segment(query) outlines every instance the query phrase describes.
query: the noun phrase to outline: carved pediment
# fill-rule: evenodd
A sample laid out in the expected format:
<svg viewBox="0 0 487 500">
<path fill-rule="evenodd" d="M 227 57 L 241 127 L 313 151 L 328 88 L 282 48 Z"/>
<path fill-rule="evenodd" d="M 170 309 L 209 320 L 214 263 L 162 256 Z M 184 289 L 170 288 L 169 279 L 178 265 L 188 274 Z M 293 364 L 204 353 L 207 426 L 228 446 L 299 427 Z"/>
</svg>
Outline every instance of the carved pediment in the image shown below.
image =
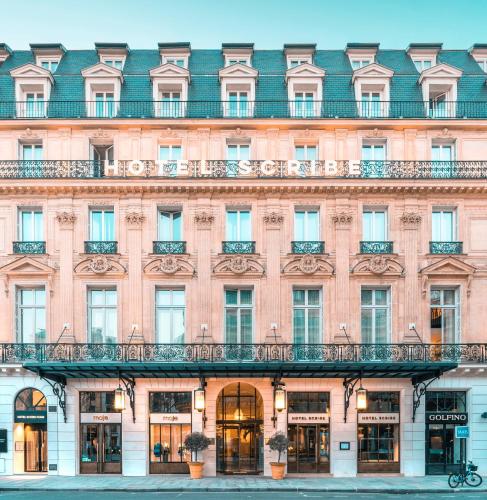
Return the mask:
<svg viewBox="0 0 487 500">
<path fill-rule="evenodd" d="M 390 78 L 394 75 L 394 71 L 387 67 L 377 63 L 372 63 L 361 68 L 354 70 L 352 80 L 353 83 L 356 78 L 376 78 Z"/>
<path fill-rule="evenodd" d="M 422 291 L 423 295 L 426 295 L 428 287 L 428 280 L 435 278 L 458 278 L 466 280 L 467 290 L 467 295 L 470 295 L 471 288 L 471 284 L 476 268 L 452 256 L 448 256 L 421 269 L 420 274 L 422 278 Z"/>
<path fill-rule="evenodd" d="M 265 271 L 263 264 L 262 264 L 254 258 L 243 255 L 234 255 L 229 257 L 225 257 L 216 264 L 213 270 L 214 274 L 227 275 L 238 275 L 252 277 L 264 275 Z"/>
<path fill-rule="evenodd" d="M 122 276 L 126 273 L 125 267 L 116 260 L 103 255 L 94 255 L 80 262 L 75 266 L 74 271 L 77 275 L 90 275 L 88 276 L 99 275 Z"/>
<path fill-rule="evenodd" d="M 236 63 L 238 64 L 233 64 L 224 68 L 219 71 L 219 78 L 221 79 L 226 77 L 251 78 L 257 78 L 258 72 L 256 69 L 244 64 Z"/>
<path fill-rule="evenodd" d="M 306 254 L 301 256 L 293 258 L 283 266 L 282 271 L 283 274 L 292 275 L 319 275 L 332 276 L 334 273 L 334 269 L 333 265 L 323 258 L 312 254 Z"/>
<path fill-rule="evenodd" d="M 325 70 L 314 65 L 309 63 L 305 63 L 298 66 L 291 68 L 286 71 L 286 82 L 288 78 L 324 78 L 325 74 Z"/>
<path fill-rule="evenodd" d="M 196 272 L 193 264 L 188 260 L 182 257 L 179 257 L 175 255 L 165 255 L 150 261 L 144 268 L 144 272 L 145 274 L 157 276 L 164 275 L 193 276 Z"/>
<path fill-rule="evenodd" d="M 149 74 L 151 79 L 156 78 L 184 78 L 189 81 L 190 77 L 190 73 L 188 69 L 181 67 L 171 63 L 166 63 L 149 70 Z"/>
<path fill-rule="evenodd" d="M 28 63 L 14 69 L 10 71 L 10 75 L 14 78 L 48 78 L 53 84 L 53 80 L 52 73 L 48 70 L 43 68 L 32 63 Z"/>
<path fill-rule="evenodd" d="M 104 63 L 100 62 L 92 66 L 86 68 L 81 71 L 81 73 L 84 78 L 92 77 L 98 78 L 102 77 L 115 78 L 113 77 L 120 79 L 122 82 L 123 78 L 122 71 L 118 69 Z"/>
<path fill-rule="evenodd" d="M 424 70 L 421 74 L 419 80 L 420 85 L 425 78 L 461 78 L 463 71 L 455 67 L 445 63 L 441 63 Z"/>
<path fill-rule="evenodd" d="M 0 268 L 0 273 L 3 277 L 4 290 L 6 295 L 8 295 L 9 287 L 9 281 L 11 277 L 32 278 L 36 279 L 40 277 L 47 279 L 49 292 L 52 296 L 52 282 L 53 276 L 56 271 L 56 269 L 29 256 L 25 256 L 16 259 L 5 265 Z"/>
<path fill-rule="evenodd" d="M 374 256 L 360 260 L 351 268 L 351 273 L 355 275 L 366 275 L 373 274 L 377 275 L 400 276 L 404 276 L 404 267 L 397 261 L 389 257 L 382 255 L 374 255 Z"/>
</svg>

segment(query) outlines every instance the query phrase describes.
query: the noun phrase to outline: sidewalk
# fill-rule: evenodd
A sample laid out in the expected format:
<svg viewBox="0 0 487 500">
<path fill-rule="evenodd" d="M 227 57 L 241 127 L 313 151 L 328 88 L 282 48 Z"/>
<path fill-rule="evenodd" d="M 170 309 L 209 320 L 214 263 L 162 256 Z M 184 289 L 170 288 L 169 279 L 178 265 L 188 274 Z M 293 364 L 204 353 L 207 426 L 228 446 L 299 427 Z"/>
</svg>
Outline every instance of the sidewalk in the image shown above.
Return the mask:
<svg viewBox="0 0 487 500">
<path fill-rule="evenodd" d="M 312 477 L 308 478 L 298 477 L 287 478 L 282 481 L 274 481 L 267 477 L 250 476 L 240 477 L 230 476 L 208 477 L 201 480 L 191 480 L 186 476 L 169 475 L 163 476 L 129 477 L 113 476 L 0 476 L 0 491 L 25 490 L 33 491 L 37 490 L 90 491 L 159 491 L 163 492 L 202 491 L 222 492 L 241 491 L 257 492 L 255 491 L 325 492 L 396 493 L 430 493 L 462 491 L 460 487 L 453 491 L 448 487 L 447 476 L 411 477 L 398 477 L 320 478 Z M 487 492 L 487 477 L 479 488 L 464 487 L 463 491 L 479 492 Z"/>
</svg>

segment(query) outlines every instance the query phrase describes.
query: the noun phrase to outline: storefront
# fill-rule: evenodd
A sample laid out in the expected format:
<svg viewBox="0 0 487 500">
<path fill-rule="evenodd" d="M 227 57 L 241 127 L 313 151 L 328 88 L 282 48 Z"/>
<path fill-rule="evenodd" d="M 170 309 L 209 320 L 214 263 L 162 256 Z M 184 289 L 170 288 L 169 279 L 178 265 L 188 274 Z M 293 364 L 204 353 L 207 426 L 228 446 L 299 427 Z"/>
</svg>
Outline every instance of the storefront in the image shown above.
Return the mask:
<svg viewBox="0 0 487 500">
<path fill-rule="evenodd" d="M 122 426 L 121 413 L 115 409 L 115 393 L 112 391 L 80 392 L 80 474 L 120 474 L 122 470 Z"/>
<path fill-rule="evenodd" d="M 192 392 L 186 392 L 150 392 L 149 397 L 149 423 L 150 443 L 149 470 L 151 474 L 189 473 L 189 469 L 187 463 L 191 456 L 184 448 L 184 438 L 191 433 L 192 403 Z"/>
<path fill-rule="evenodd" d="M 358 444 L 358 473 L 375 473 L 400 472 L 400 392 L 377 392 L 369 391 L 367 395 L 367 408 L 358 412 L 357 440 Z"/>
<path fill-rule="evenodd" d="M 35 473 L 47 472 L 47 402 L 43 393 L 37 389 L 31 388 L 26 388 L 18 393 L 15 400 L 14 420 L 15 460 L 18 472 Z"/>
<path fill-rule="evenodd" d="M 469 423 L 466 403 L 467 392 L 463 391 L 427 391 L 426 396 L 426 475 L 445 474 L 458 471 L 466 458 L 466 440 L 455 437 L 455 426 L 465 426 Z"/>
<path fill-rule="evenodd" d="M 287 469 L 289 473 L 325 473 L 330 471 L 330 392 L 289 392 L 287 396 L 288 400 L 288 437 L 289 441 L 287 459 Z"/>
<path fill-rule="evenodd" d="M 226 474 L 257 474 L 263 472 L 263 400 L 256 388 L 249 384 L 239 382 L 230 384 L 222 389 L 217 400 L 216 444 L 217 452 L 217 471 Z"/>
</svg>

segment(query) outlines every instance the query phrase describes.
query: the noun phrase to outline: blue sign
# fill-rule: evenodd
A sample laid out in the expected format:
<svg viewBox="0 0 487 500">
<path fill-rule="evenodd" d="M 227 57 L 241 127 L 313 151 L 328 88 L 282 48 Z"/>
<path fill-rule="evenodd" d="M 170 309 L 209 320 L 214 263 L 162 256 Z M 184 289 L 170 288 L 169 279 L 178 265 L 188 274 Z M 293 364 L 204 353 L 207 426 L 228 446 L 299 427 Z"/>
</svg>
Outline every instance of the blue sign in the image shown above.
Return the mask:
<svg viewBox="0 0 487 500">
<path fill-rule="evenodd" d="M 470 437 L 470 433 L 469 426 L 455 426 L 455 437 L 458 439 L 468 438 Z"/>
</svg>

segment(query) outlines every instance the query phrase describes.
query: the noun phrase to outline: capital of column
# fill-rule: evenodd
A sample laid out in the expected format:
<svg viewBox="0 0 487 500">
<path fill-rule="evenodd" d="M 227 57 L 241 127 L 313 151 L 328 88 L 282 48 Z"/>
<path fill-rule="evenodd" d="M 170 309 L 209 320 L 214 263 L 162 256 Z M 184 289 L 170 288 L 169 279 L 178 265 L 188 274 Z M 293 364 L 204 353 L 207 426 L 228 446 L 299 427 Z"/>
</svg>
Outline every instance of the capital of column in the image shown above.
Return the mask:
<svg viewBox="0 0 487 500">
<path fill-rule="evenodd" d="M 73 229 L 73 227 L 77 219 L 77 217 L 75 213 L 68 211 L 63 211 L 56 214 L 56 219 L 61 229 Z"/>
<path fill-rule="evenodd" d="M 337 228 L 345 229 L 349 229 L 352 223 L 353 219 L 353 215 L 351 212 L 347 211 L 343 210 L 345 211 L 339 211 L 332 215 L 332 220 L 336 227 Z"/>
<path fill-rule="evenodd" d="M 422 217 L 419 213 L 413 212 L 404 212 L 400 217 L 400 221 L 404 229 L 414 229 L 412 230 L 418 229 L 418 228 L 422 221 Z"/>
<path fill-rule="evenodd" d="M 211 212 L 202 210 L 195 213 L 194 217 L 194 221 L 198 229 L 210 229 L 215 219 L 214 215 L 211 214 Z"/>
<path fill-rule="evenodd" d="M 125 219 L 127 223 L 128 228 L 131 229 L 140 229 L 145 219 L 144 213 L 135 211 L 131 211 L 126 213 Z"/>
</svg>

